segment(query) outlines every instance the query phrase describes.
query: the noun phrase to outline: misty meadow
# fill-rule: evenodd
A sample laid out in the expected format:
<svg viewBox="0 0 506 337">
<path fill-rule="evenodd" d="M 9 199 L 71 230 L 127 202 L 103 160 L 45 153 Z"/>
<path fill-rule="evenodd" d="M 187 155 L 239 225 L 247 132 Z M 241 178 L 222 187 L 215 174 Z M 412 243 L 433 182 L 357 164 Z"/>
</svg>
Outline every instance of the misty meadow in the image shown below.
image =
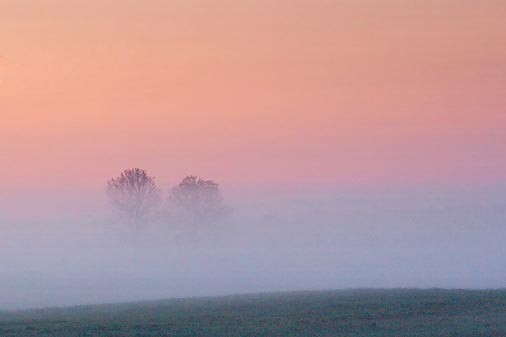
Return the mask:
<svg viewBox="0 0 506 337">
<path fill-rule="evenodd" d="M 0 337 L 261 336 L 301 336 L 506 337 L 506 105 L 506 5 L 505 1 L 407 0 L 143 0 L 0 0 Z"/>
</svg>

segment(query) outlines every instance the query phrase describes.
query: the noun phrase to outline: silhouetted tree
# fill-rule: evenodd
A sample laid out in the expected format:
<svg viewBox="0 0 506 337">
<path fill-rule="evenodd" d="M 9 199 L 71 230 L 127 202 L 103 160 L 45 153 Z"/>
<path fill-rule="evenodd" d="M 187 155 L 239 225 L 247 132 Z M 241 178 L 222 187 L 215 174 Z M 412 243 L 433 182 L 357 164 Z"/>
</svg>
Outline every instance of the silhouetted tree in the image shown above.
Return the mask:
<svg viewBox="0 0 506 337">
<path fill-rule="evenodd" d="M 107 196 L 110 198 L 112 205 L 132 223 L 137 224 L 147 217 L 155 208 L 159 203 L 161 199 L 161 193 L 155 183 L 155 178 L 147 175 L 146 171 L 138 168 L 124 170 L 121 175 L 108 181 L 106 191 Z"/>
<path fill-rule="evenodd" d="M 194 223 L 212 221 L 218 220 L 226 216 L 229 212 L 228 208 L 224 205 L 222 196 L 220 192 L 218 184 L 211 180 L 204 180 L 195 176 L 187 176 L 176 186 L 171 191 L 169 200 L 177 208 L 183 212 L 183 216 L 188 220 Z"/>
</svg>

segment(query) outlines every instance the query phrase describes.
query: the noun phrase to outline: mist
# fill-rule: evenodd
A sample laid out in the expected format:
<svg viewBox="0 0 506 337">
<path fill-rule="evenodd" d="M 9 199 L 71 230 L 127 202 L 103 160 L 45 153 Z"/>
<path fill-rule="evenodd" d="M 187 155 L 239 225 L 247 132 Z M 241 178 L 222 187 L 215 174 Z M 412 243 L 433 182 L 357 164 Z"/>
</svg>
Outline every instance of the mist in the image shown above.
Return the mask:
<svg viewBox="0 0 506 337">
<path fill-rule="evenodd" d="M 266 192 L 247 195 L 228 195 L 226 199 L 233 211 L 231 216 L 219 222 L 188 225 L 155 221 L 135 228 L 119 221 L 100 198 L 81 203 L 81 208 L 75 206 L 76 199 L 69 197 L 37 206 L 38 211 L 28 203 L 17 200 L 18 207 L 2 209 L 0 244 L 0 310 L 145 300 L 179 297 L 208 296 L 239 293 L 350 288 L 432 287 L 453 288 L 505 288 L 506 226 L 505 188 L 497 187 L 351 190 L 335 192 L 323 191 L 279 193 Z"/>
</svg>

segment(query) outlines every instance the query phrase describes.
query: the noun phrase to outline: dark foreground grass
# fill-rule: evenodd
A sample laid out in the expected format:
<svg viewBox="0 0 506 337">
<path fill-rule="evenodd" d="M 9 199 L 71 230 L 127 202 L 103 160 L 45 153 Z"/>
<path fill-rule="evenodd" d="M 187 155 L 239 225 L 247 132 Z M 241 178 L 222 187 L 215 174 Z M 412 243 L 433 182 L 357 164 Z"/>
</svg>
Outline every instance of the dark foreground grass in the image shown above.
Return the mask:
<svg viewBox="0 0 506 337">
<path fill-rule="evenodd" d="M 49 336 L 53 337 L 92 336 L 114 337 L 145 336 L 264 336 L 268 337 L 283 336 L 341 336 L 345 337 L 390 336 L 408 337 L 413 336 L 506 337 L 506 290 L 469 291 L 463 290 L 360 290 L 303 292 L 231 296 L 215 298 L 183 299 L 141 303 L 76 307 L 60 309 L 50 309 L 0 313 L 0 336 Z"/>
</svg>

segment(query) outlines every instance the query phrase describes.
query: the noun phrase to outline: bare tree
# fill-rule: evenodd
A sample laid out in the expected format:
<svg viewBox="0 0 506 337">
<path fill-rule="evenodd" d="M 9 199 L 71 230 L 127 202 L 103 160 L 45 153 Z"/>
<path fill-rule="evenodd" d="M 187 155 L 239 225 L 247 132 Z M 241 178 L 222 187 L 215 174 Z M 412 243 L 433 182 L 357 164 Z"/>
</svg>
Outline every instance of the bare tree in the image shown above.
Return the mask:
<svg viewBox="0 0 506 337">
<path fill-rule="evenodd" d="M 193 223 L 213 221 L 220 219 L 227 215 L 230 212 L 223 202 L 223 198 L 220 192 L 218 184 L 211 180 L 204 180 L 195 176 L 187 176 L 176 186 L 171 191 L 169 200 L 177 208 L 182 211 L 185 218 Z"/>
<path fill-rule="evenodd" d="M 107 184 L 106 193 L 114 207 L 132 223 L 137 224 L 146 218 L 155 208 L 159 203 L 161 199 L 161 193 L 155 183 L 155 178 L 147 175 L 146 171 L 138 168 L 124 170 L 119 177 L 109 180 Z"/>
</svg>

